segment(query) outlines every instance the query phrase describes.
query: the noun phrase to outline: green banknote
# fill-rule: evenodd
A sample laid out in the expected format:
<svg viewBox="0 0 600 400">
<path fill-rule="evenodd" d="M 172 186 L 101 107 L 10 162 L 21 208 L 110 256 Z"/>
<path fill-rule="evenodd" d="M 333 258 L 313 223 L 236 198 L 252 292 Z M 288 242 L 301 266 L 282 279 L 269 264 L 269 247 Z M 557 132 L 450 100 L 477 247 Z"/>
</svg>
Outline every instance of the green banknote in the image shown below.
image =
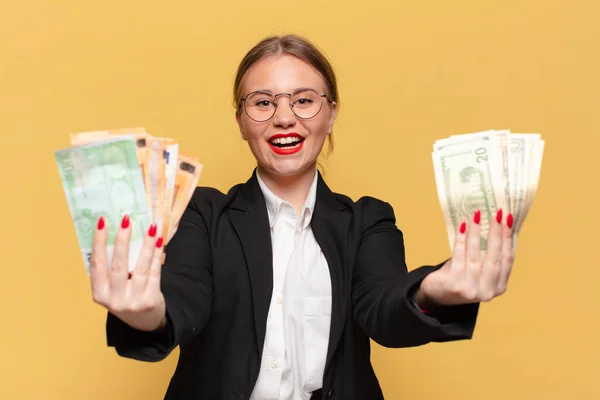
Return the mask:
<svg viewBox="0 0 600 400">
<path fill-rule="evenodd" d="M 145 232 L 150 223 L 150 213 L 145 190 L 143 174 L 137 158 L 134 138 L 130 136 L 122 136 L 117 138 L 104 140 L 56 151 L 55 156 L 68 205 L 75 227 L 79 245 L 87 272 L 89 275 L 93 237 L 97 222 L 100 216 L 105 218 L 108 231 L 108 246 L 107 251 L 108 261 L 112 259 L 114 239 L 124 214 L 130 216 L 132 232 L 129 253 L 129 271 L 133 270 L 141 249 Z"/>
<path fill-rule="evenodd" d="M 540 134 L 513 133 L 508 130 L 488 130 L 486 131 L 455 135 L 434 142 L 433 160 L 437 190 L 447 229 L 450 246 L 453 250 L 456 232 L 463 221 L 470 221 L 476 209 L 481 211 L 481 247 L 482 256 L 487 248 L 487 237 L 489 229 L 498 209 L 503 209 L 503 223 L 507 222 L 508 213 L 512 214 L 513 222 L 513 253 L 516 248 L 517 237 L 533 201 L 538 185 L 545 143 Z"/>
<path fill-rule="evenodd" d="M 511 208 L 516 226 L 519 226 L 525 206 L 527 186 L 527 174 L 529 150 L 529 146 L 532 142 L 528 139 L 530 135 L 514 134 L 510 136 L 509 147 L 509 179 L 511 190 L 514 195 L 511 199 Z"/>
<path fill-rule="evenodd" d="M 492 133 L 488 134 L 487 133 L 437 142 L 433 156 L 433 160 L 438 194 L 443 212 L 450 244 L 453 249 L 455 239 L 455 235 L 461 223 L 471 221 L 475 212 L 480 209 L 481 215 L 481 252 L 484 253 L 487 248 L 487 238 L 490 224 L 499 208 L 506 208 L 505 186 L 502 149 L 497 136 Z"/>
</svg>

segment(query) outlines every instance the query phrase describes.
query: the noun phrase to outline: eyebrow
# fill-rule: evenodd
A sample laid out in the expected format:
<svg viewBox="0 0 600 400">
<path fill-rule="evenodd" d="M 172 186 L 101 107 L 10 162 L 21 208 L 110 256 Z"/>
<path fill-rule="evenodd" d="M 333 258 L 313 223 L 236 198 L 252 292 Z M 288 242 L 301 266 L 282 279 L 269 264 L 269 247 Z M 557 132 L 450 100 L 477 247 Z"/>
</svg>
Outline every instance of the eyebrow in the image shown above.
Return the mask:
<svg viewBox="0 0 600 400">
<path fill-rule="evenodd" d="M 319 89 L 313 87 L 303 86 L 304 87 L 299 87 L 295 89 L 290 92 L 278 92 L 281 93 L 293 93 L 300 90 L 308 90 L 310 89 L 318 91 L 319 93 Z M 252 90 L 247 93 L 246 96 L 251 93 L 256 92 L 261 92 L 268 93 L 273 95 L 275 94 L 272 90 L 266 89 L 255 89 L 257 90 Z M 326 92 L 326 90 L 324 89 L 320 89 L 324 92 Z"/>
</svg>

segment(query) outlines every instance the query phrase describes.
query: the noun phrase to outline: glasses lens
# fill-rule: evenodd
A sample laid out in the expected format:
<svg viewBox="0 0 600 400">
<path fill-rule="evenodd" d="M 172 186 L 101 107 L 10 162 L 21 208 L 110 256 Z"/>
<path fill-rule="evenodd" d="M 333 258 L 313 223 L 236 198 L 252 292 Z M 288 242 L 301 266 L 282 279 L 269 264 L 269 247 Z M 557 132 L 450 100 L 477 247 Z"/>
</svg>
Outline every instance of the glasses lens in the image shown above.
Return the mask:
<svg viewBox="0 0 600 400">
<path fill-rule="evenodd" d="M 275 111 L 276 105 L 276 98 L 271 94 L 263 92 L 254 92 L 247 96 L 245 102 L 244 106 L 247 113 L 250 118 L 256 121 L 265 121 L 272 117 Z"/>
<path fill-rule="evenodd" d="M 322 106 L 323 99 L 315 90 L 311 89 L 303 89 L 295 92 L 292 97 L 291 101 L 292 101 L 293 110 L 298 117 L 306 119 L 311 118 L 318 114 Z"/>
</svg>

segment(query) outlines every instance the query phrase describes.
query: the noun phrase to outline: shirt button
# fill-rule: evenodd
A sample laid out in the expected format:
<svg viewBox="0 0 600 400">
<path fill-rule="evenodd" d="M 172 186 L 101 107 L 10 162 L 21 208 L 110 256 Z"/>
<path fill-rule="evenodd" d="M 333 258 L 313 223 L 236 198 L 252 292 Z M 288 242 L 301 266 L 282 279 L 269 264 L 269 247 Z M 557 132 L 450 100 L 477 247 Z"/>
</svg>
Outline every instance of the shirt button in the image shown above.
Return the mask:
<svg viewBox="0 0 600 400">
<path fill-rule="evenodd" d="M 272 360 L 271 367 L 274 369 L 278 368 L 278 364 L 276 360 L 274 360 L 273 362 Z"/>
<path fill-rule="evenodd" d="M 281 292 L 274 292 L 274 299 L 277 304 L 282 304 L 283 300 L 283 297 Z"/>
</svg>

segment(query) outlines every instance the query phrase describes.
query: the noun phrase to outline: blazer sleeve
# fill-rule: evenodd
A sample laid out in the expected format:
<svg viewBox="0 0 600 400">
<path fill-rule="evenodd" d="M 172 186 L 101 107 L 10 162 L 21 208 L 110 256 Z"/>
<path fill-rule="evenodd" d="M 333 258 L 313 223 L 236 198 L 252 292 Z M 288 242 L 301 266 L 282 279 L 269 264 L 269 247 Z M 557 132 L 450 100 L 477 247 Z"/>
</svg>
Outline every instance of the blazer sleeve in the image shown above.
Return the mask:
<svg viewBox="0 0 600 400">
<path fill-rule="evenodd" d="M 421 345 L 430 342 L 441 342 L 471 338 L 474 330 L 479 304 L 438 307 L 432 316 L 425 314 L 415 306 L 412 295 L 426 276 L 443 265 L 425 266 L 408 271 L 405 261 L 403 234 L 396 226 L 395 216 L 392 207 L 387 203 L 371 198 L 364 198 L 359 201 L 363 203 L 362 224 L 362 232 L 353 273 L 352 298 L 355 318 L 368 336 L 381 345 L 387 347 L 407 347 Z"/>
<path fill-rule="evenodd" d="M 158 331 L 148 332 L 137 330 L 129 326 L 110 313 L 107 317 L 106 330 L 108 345 L 114 347 L 119 355 L 143 361 L 159 361 L 167 357 L 176 346 L 192 338 L 200 332 L 210 316 L 213 298 L 212 271 L 212 259 L 207 224 L 200 210 L 204 201 L 200 193 L 202 189 L 197 189 L 195 194 L 182 217 L 178 229 L 165 250 L 166 256 L 161 275 L 161 289 L 165 298 L 167 322 L 166 326 Z"/>
</svg>

